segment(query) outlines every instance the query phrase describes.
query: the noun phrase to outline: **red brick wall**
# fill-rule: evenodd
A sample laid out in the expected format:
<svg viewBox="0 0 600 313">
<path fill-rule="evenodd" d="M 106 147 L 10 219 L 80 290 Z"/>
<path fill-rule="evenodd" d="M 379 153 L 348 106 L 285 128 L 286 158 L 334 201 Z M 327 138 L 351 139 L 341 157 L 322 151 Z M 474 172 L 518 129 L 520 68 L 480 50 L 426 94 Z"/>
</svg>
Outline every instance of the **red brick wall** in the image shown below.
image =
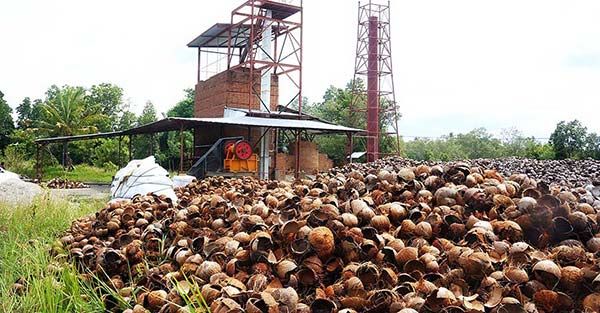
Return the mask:
<svg viewBox="0 0 600 313">
<path fill-rule="evenodd" d="M 225 107 L 240 108 L 258 110 L 260 109 L 258 97 L 249 94 L 249 72 L 246 68 L 242 70 L 231 70 L 222 72 L 206 80 L 197 83 L 196 88 L 195 109 L 194 111 L 195 117 L 223 117 L 223 112 Z M 277 76 L 273 75 L 271 79 L 271 100 L 270 106 L 271 110 L 275 110 L 278 103 L 278 81 Z M 254 89 L 260 92 L 260 73 L 254 74 Z"/>
<path fill-rule="evenodd" d="M 196 86 L 196 94 L 194 112 L 194 116 L 199 118 L 216 117 L 223 117 L 225 107 L 249 109 L 249 70 L 245 69 L 235 70 L 231 70 L 222 72 L 204 81 L 198 82 Z M 216 142 L 219 138 L 226 137 L 242 136 L 255 147 L 255 153 L 259 153 L 259 141 L 261 134 L 259 128 L 253 128 L 225 125 L 217 125 L 211 126 L 207 125 L 196 129 L 195 134 L 195 145 L 208 145 Z M 271 79 L 271 100 L 270 106 L 271 110 L 275 110 L 278 104 L 278 81 L 277 76 L 273 75 Z M 260 110 L 260 103 L 257 97 L 252 94 L 250 108 L 254 110 Z M 254 88 L 260 94 L 260 73 L 254 74 Z M 196 149 L 196 156 L 200 157 L 200 150 Z M 272 140 L 275 132 L 271 132 L 271 138 Z M 273 154 L 271 154 L 271 162 L 273 162 Z"/>
</svg>

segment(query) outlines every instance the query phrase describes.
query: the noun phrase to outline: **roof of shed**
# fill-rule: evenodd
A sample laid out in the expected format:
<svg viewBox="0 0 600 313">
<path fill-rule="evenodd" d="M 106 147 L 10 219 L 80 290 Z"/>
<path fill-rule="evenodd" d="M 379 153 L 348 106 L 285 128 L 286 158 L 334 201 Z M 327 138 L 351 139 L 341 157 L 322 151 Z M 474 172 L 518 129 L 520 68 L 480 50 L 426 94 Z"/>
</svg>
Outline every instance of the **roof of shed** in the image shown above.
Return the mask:
<svg viewBox="0 0 600 313">
<path fill-rule="evenodd" d="M 225 117 L 211 118 L 190 118 L 170 117 L 154 122 L 129 129 L 115 132 L 80 135 L 37 139 L 36 143 L 40 144 L 102 138 L 155 133 L 169 131 L 188 130 L 194 128 L 211 125 L 219 125 L 249 127 L 261 127 L 282 129 L 303 130 L 313 133 L 319 134 L 330 133 L 353 133 L 364 132 L 363 130 L 339 125 L 320 120 L 308 115 L 303 115 L 286 113 L 278 115 L 274 111 L 270 117 L 256 116 L 247 111 L 234 109 L 225 109 Z"/>
<path fill-rule="evenodd" d="M 216 23 L 186 45 L 189 47 L 208 48 L 227 48 L 229 39 L 229 30 L 231 27 L 232 39 L 232 46 L 239 48 L 245 47 L 250 34 L 250 25 L 244 24 L 233 26 L 229 23 Z"/>
</svg>

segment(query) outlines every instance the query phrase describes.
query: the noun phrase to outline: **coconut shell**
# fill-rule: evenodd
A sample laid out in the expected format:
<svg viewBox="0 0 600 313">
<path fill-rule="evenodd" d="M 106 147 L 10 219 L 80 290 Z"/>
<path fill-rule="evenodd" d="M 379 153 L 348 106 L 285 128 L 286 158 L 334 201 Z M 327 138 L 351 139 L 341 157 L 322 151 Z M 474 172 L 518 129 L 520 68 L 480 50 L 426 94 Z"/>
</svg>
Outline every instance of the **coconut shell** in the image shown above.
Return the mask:
<svg viewBox="0 0 600 313">
<path fill-rule="evenodd" d="M 308 238 L 310 244 L 317 253 L 323 260 L 330 256 L 333 252 L 335 247 L 335 243 L 334 236 L 330 229 L 326 227 L 317 227 L 310 231 Z"/>
</svg>

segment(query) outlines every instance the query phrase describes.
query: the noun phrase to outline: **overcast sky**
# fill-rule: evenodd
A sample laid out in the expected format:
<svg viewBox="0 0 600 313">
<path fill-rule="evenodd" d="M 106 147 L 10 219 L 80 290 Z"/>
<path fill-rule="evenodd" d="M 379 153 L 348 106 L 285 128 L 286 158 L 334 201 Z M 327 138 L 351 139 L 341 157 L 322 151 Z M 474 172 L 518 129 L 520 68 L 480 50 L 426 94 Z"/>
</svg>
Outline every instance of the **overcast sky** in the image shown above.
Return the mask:
<svg viewBox="0 0 600 313">
<path fill-rule="evenodd" d="M 401 134 L 412 136 L 437 136 L 451 132 L 463 132 L 483 126 L 496 134 L 503 128 L 516 127 L 528 135 L 548 137 L 558 120 L 579 118 L 592 131 L 600 132 L 600 1 L 505 0 L 501 1 L 468 0 L 392 0 L 392 45 L 397 97 L 403 117 L 400 123 Z M 215 22 L 227 22 L 232 8 L 240 4 L 240 0 L 119 1 L 115 0 L 95 1 L 70 0 L 66 1 L 0 0 L 0 89 L 11 106 L 15 107 L 24 97 L 41 98 L 51 83 L 89 86 L 103 82 L 113 83 L 123 87 L 133 110 L 139 112 L 146 101 L 151 100 L 162 113 L 182 98 L 184 88 L 193 87 L 196 79 L 196 50 L 185 47 L 187 43 Z M 324 91 L 331 85 L 342 87 L 352 78 L 356 39 L 357 2 L 348 0 L 304 0 L 305 12 L 304 55 L 304 92 L 311 102 L 320 101 Z"/>
</svg>

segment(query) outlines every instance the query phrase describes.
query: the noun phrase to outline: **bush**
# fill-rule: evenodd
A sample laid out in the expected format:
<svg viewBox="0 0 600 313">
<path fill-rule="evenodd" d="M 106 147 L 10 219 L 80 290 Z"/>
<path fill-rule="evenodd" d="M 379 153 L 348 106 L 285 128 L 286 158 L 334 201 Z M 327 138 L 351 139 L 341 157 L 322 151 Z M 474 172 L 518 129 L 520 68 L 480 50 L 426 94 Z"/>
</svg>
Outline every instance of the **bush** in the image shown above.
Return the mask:
<svg viewBox="0 0 600 313">
<path fill-rule="evenodd" d="M 26 154 L 23 147 L 15 144 L 13 144 L 6 147 L 4 151 L 4 156 L 3 161 L 7 170 L 23 175 L 30 176 L 34 173 L 35 161 L 31 160 Z"/>
<path fill-rule="evenodd" d="M 91 157 L 91 162 L 94 166 L 107 169 L 116 168 L 119 163 L 119 144 L 118 139 L 101 139 L 100 144 L 97 145 L 93 151 Z M 124 138 L 121 143 L 120 155 L 121 157 L 121 162 L 124 163 L 127 161 L 128 153 L 128 144 L 129 140 L 128 138 Z"/>
</svg>

